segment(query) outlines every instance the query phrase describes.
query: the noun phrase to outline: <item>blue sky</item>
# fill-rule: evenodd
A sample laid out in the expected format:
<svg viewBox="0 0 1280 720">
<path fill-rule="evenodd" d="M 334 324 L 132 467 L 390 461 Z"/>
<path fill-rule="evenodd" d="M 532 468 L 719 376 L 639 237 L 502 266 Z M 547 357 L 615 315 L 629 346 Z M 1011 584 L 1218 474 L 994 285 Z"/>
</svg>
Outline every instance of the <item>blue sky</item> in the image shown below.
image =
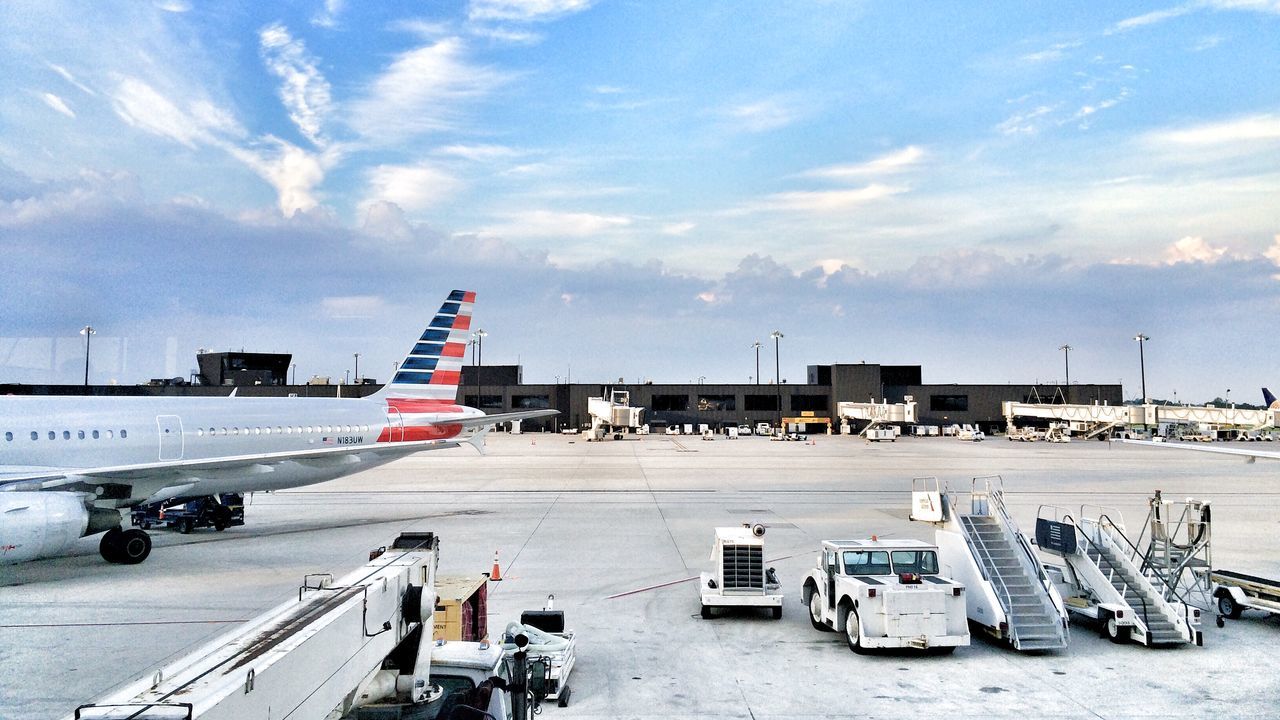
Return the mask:
<svg viewBox="0 0 1280 720">
<path fill-rule="evenodd" d="M 1072 379 L 1138 386 L 1134 333 L 1147 332 L 1150 394 L 1197 400 L 1224 394 L 1249 401 L 1276 378 L 1280 291 L 1280 1 L 1221 0 L 1161 3 L 1092 3 L 630 2 L 618 0 L 474 0 L 467 2 L 202 3 L 166 0 L 153 3 L 8 2 L 0 5 L 0 249 L 9 260 L 0 270 L 0 381 L 76 381 L 82 360 L 79 327 L 99 327 L 95 382 L 187 374 L 196 347 L 294 351 L 302 374 L 342 375 L 361 351 L 363 371 L 381 377 L 450 288 L 477 288 L 489 362 L 523 362 L 528 380 L 576 380 L 741 381 L 755 372 L 751 342 L 784 331 L 783 376 L 799 381 L 808 362 L 922 362 L 928 382 L 1015 382 L 1061 378 L 1061 344 L 1073 345 Z"/>
</svg>

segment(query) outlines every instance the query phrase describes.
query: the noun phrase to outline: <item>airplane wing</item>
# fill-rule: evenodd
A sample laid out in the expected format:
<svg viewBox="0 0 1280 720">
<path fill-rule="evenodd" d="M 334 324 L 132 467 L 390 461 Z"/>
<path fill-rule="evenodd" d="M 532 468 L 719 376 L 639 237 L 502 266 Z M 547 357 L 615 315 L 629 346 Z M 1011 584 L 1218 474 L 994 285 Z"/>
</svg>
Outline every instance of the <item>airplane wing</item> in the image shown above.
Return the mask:
<svg viewBox="0 0 1280 720">
<path fill-rule="evenodd" d="M 458 425 L 464 428 L 491 426 L 495 424 L 539 417 L 545 417 L 559 414 L 559 411 L 551 409 L 532 410 L 493 414 L 469 418 L 461 420 L 451 420 L 447 419 L 435 421 L 427 424 L 450 425 Z"/>
<path fill-rule="evenodd" d="M 1192 443 L 1168 443 L 1126 439 L 1121 441 L 1126 444 L 1155 447 L 1165 449 L 1173 449 L 1230 455 L 1246 458 L 1247 462 L 1253 463 L 1258 458 L 1280 460 L 1280 452 L 1270 451 L 1262 451 L 1232 447 L 1215 447 Z"/>
</svg>

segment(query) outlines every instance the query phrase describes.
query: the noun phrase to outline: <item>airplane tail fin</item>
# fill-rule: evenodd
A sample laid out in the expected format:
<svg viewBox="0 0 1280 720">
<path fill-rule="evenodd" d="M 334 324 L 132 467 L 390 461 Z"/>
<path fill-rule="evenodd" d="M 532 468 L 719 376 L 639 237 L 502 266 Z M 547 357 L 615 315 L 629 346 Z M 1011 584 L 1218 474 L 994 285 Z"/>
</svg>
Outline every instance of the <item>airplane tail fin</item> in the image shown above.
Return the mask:
<svg viewBox="0 0 1280 720">
<path fill-rule="evenodd" d="M 475 295 L 473 291 L 453 290 L 400 364 L 392 380 L 376 394 L 388 398 L 416 399 L 435 401 L 449 405 L 455 404 L 470 327 Z"/>
<path fill-rule="evenodd" d="M 1263 387 L 1262 390 L 1265 406 L 1269 409 L 1280 409 L 1280 403 L 1268 388 Z"/>
</svg>

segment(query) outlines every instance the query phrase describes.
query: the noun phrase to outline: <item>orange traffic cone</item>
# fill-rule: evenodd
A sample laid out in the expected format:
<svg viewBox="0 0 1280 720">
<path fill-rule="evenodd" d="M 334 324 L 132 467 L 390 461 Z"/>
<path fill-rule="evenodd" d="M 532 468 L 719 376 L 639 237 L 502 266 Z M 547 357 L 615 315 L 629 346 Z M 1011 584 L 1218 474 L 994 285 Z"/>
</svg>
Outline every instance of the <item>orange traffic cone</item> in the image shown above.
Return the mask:
<svg viewBox="0 0 1280 720">
<path fill-rule="evenodd" d="M 499 555 L 498 550 L 495 550 L 493 564 L 490 576 L 490 581 L 501 581 L 502 579 L 499 562 Z"/>
</svg>

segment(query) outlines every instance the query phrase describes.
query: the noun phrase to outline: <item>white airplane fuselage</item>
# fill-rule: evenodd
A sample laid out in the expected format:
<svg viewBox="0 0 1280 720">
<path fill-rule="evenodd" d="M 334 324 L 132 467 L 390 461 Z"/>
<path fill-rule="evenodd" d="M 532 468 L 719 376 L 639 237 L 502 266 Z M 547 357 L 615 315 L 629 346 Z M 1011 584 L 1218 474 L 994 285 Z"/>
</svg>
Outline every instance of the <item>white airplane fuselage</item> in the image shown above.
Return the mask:
<svg viewBox="0 0 1280 720">
<path fill-rule="evenodd" d="M 361 455 L 360 449 L 410 440 L 453 446 L 475 431 L 448 425 L 415 425 L 415 421 L 482 416 L 479 410 L 441 403 L 434 413 L 401 413 L 385 400 L 313 398 L 35 397 L 0 397 L 0 481 L 6 474 L 48 471 L 74 473 L 77 469 L 168 462 L 198 463 L 203 460 L 347 447 L 352 453 L 312 459 L 305 458 L 246 471 L 241 469 L 222 478 L 218 469 L 189 471 L 200 480 L 191 491 L 195 495 L 282 489 L 320 482 L 383 464 L 396 457 Z M 136 501 L 146 500 L 150 494 L 135 495 Z"/>
</svg>

